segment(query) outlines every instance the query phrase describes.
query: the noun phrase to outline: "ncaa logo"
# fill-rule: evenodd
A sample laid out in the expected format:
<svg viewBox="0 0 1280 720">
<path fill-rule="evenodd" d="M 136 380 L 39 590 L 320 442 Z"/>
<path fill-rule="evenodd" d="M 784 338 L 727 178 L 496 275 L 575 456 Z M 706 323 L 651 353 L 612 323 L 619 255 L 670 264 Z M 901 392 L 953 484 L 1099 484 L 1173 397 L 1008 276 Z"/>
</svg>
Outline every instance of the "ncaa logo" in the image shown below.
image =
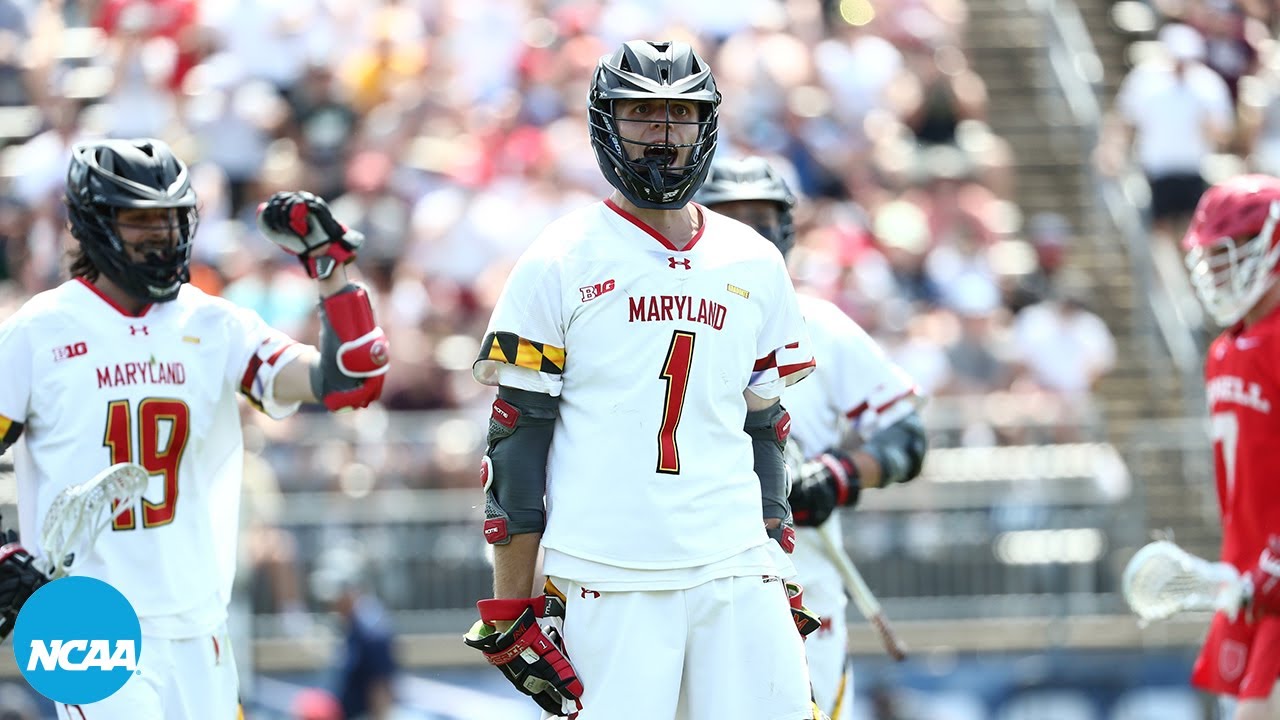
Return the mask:
<svg viewBox="0 0 1280 720">
<path fill-rule="evenodd" d="M 18 615 L 13 634 L 13 647 L 19 670 L 34 689 L 51 700 L 70 705 L 82 705 L 101 701 L 118 691 L 136 671 L 141 651 L 141 635 L 138 617 L 128 600 L 112 586 L 95 578 L 75 576 L 56 580 L 42 587 L 27 600 Z"/>
</svg>

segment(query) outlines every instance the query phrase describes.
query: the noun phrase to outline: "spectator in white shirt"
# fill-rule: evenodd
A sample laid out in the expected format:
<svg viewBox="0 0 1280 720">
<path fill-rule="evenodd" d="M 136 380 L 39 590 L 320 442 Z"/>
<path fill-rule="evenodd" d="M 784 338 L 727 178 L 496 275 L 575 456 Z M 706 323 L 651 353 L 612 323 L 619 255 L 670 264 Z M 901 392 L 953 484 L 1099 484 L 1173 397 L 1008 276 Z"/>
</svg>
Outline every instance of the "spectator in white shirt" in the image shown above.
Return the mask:
<svg viewBox="0 0 1280 720">
<path fill-rule="evenodd" d="M 1230 137 L 1234 122 L 1232 97 L 1225 80 L 1204 64 L 1205 40 L 1192 26 L 1170 23 L 1158 33 L 1162 52 L 1138 64 L 1124 79 L 1115 101 L 1115 110 L 1099 153 L 1099 167 L 1105 174 L 1118 174 L 1131 150 L 1136 153 L 1137 162 L 1150 184 L 1153 231 L 1169 237 L 1181 237 L 1181 230 L 1207 186 L 1201 175 L 1201 162 L 1221 148 Z"/>
<path fill-rule="evenodd" d="M 1059 292 L 1055 298 L 1025 308 L 1014 318 L 1013 329 L 1016 346 L 1030 379 L 1039 387 L 1063 395 L 1081 395 L 1089 393 L 1097 381 L 1114 366 L 1116 358 L 1115 340 L 1109 330 L 1099 317 L 1086 309 L 1080 300 L 1068 293 Z"/>
</svg>

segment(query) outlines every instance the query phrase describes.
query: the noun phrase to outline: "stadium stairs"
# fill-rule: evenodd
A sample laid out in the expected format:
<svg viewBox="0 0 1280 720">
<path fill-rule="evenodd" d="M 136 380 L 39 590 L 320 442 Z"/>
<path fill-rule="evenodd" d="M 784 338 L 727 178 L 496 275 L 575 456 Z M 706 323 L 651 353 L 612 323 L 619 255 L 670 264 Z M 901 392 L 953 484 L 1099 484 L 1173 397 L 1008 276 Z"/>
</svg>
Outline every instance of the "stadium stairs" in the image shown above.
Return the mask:
<svg viewBox="0 0 1280 720">
<path fill-rule="evenodd" d="M 1015 200 L 1027 219 L 1041 211 L 1058 212 L 1069 220 L 1075 233 L 1067 261 L 1069 276 L 1083 278 L 1090 307 L 1103 318 L 1118 340 L 1118 365 L 1096 388 L 1106 421 L 1106 437 L 1119 448 L 1147 505 L 1147 530 L 1174 529 L 1176 539 L 1193 551 L 1216 556 L 1218 537 L 1211 511 L 1211 465 L 1188 469 L 1186 449 L 1166 438 L 1152 438 L 1152 423 L 1201 414 L 1202 408 L 1189 406 L 1182 381 L 1158 336 L 1148 294 L 1133 272 L 1149 260 L 1131 257 L 1127 243 L 1101 206 L 1091 166 L 1093 130 L 1081 127 L 1073 118 L 1050 64 L 1048 21 L 1026 0 L 970 0 L 968 50 L 973 66 L 986 83 L 990 99 L 990 123 L 995 133 L 1013 145 L 1017 176 Z M 1124 57 L 1128 41 L 1110 22 L 1111 0 L 1078 0 L 1077 5 L 1102 64 L 1104 74 L 1097 100 L 1107 110 L 1128 67 Z M 1128 555 L 1117 552 L 1117 565 Z"/>
</svg>

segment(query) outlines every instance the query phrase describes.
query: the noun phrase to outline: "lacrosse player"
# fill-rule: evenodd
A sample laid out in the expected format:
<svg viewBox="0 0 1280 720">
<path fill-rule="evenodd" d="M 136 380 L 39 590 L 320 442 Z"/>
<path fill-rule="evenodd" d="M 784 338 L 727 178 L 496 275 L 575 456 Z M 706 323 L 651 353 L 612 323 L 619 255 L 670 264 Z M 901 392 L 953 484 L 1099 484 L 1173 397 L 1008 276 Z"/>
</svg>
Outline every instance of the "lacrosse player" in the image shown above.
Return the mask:
<svg viewBox="0 0 1280 720">
<path fill-rule="evenodd" d="M 719 95 L 707 64 L 686 43 L 631 41 L 599 60 L 589 96 L 590 137 L 600 169 L 616 191 L 607 199 L 572 213 L 549 225 L 513 268 L 490 321 L 474 371 L 477 381 L 497 387 L 482 470 L 486 501 L 485 539 L 495 547 L 495 598 L 478 602 L 481 618 L 465 638 L 551 714 L 590 720 L 633 718 L 773 720 L 813 718 L 804 652 L 783 579 L 794 572 L 785 551 L 792 547 L 783 452 L 790 422 L 778 401 L 783 389 L 812 372 L 814 360 L 781 254 L 750 228 L 689 202 L 707 175 L 716 144 Z M 545 551 L 546 592 L 533 586 L 538 548 Z M 562 637 L 544 616 L 564 615 Z"/>
<path fill-rule="evenodd" d="M 1226 330 L 1209 346 L 1205 370 L 1223 536 L 1221 559 L 1241 571 L 1246 577 L 1246 606 L 1236 613 L 1217 612 L 1192 673 L 1192 684 L 1207 691 L 1235 698 L 1234 720 L 1275 720 L 1280 717 L 1280 704 L 1273 696 L 1280 665 L 1280 509 L 1274 486 L 1280 463 L 1274 444 L 1280 433 L 1280 383 L 1275 372 L 1280 351 L 1280 286 L 1276 282 L 1277 260 L 1280 256 L 1280 180 L 1269 176 L 1245 174 L 1215 185 L 1201 198 L 1183 242 L 1191 281 L 1206 311 Z"/>
<path fill-rule="evenodd" d="M 817 366 L 812 378 L 785 391 L 784 400 L 792 417 L 791 454 L 804 458 L 788 496 L 797 528 L 797 547 L 792 557 L 807 606 L 823 618 L 822 628 L 807 638 L 806 649 L 816 702 L 836 720 L 851 718 L 852 684 L 846 659 L 846 609 L 848 600 L 836 566 L 823 550 L 814 527 L 830 522 L 839 530 L 840 515 L 833 510 L 856 505 L 862 489 L 909 481 L 920 473 L 927 441 L 917 408 L 921 400 L 912 381 L 881 350 L 861 328 L 831 302 L 801 293 L 798 304 L 807 325 Z M 797 201 L 779 174 L 761 157 L 717 160 L 694 200 L 710 209 L 751 226 L 776 245 L 785 258 L 795 243 L 792 211 Z"/>
<path fill-rule="evenodd" d="M 107 140 L 74 147 L 64 194 L 70 231 L 79 244 L 72 257 L 71 280 L 33 298 L 0 326 L 0 365 L 7 375 L 0 392 L 0 451 L 15 443 L 21 526 L 30 543 L 57 492 L 119 462 L 132 461 L 151 471 L 151 483 L 141 502 L 121 513 L 78 562 L 74 573 L 105 580 L 123 593 L 138 613 L 144 637 L 139 672 L 113 697 L 86 707 L 58 705 L 59 718 L 81 720 L 192 718 L 231 720 L 237 717 L 237 676 L 225 625 L 234 561 L 243 446 L 236 393 L 273 418 L 286 418 L 303 403 L 322 402 L 331 412 L 364 407 L 379 397 L 387 367 L 387 345 L 364 288 L 348 281 L 344 265 L 354 260 L 362 238 L 336 222 L 323 202 L 308 193 L 278 193 L 260 209 L 259 226 L 269 238 L 297 257 L 316 282 L 323 328 L 320 349 L 301 344 L 267 326 L 258 316 L 188 285 L 188 265 L 197 224 L 197 201 L 185 166 L 162 141 Z M 22 594 L 31 586 L 19 546 L 10 543 L 0 554 L 0 590 L 14 583 L 4 576 L 20 573 Z M 25 597 L 9 596 L 5 612 L 16 613 Z"/>
</svg>

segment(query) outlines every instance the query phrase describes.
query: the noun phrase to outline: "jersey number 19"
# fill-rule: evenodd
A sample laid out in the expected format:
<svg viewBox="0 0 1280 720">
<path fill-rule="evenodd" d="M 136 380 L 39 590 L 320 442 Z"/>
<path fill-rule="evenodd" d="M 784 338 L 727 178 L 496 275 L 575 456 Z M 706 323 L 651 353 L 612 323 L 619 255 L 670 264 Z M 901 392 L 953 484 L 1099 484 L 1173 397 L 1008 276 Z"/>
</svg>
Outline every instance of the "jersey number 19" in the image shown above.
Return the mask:
<svg viewBox="0 0 1280 720">
<path fill-rule="evenodd" d="M 142 528 L 162 526 L 172 522 L 175 516 L 179 493 L 178 472 L 190 431 L 189 407 L 182 400 L 166 398 L 146 398 L 137 404 L 136 421 L 128 400 L 111 401 L 108 405 L 106 427 L 103 445 L 110 450 L 110 463 L 136 462 L 153 474 L 164 475 L 164 494 L 162 500 L 153 503 L 144 497 L 141 502 Z M 120 531 L 137 529 L 136 512 L 132 508 L 119 514 L 113 522 L 113 530 Z M 134 460 L 134 431 L 136 425 L 137 460 Z"/>
</svg>

